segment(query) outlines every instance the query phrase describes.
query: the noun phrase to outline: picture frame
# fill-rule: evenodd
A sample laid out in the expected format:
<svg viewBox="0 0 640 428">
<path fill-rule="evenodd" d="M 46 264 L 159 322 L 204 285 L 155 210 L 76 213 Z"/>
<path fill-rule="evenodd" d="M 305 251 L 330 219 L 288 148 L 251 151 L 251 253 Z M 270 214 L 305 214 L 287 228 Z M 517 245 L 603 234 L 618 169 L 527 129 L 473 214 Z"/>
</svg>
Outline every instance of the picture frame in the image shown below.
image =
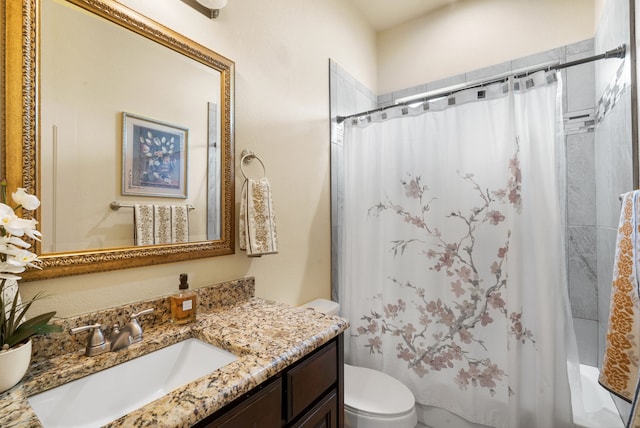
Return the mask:
<svg viewBox="0 0 640 428">
<path fill-rule="evenodd" d="M 123 111 L 122 116 L 122 195 L 132 195 L 187 199 L 188 137 L 188 128 L 129 113 Z"/>
</svg>

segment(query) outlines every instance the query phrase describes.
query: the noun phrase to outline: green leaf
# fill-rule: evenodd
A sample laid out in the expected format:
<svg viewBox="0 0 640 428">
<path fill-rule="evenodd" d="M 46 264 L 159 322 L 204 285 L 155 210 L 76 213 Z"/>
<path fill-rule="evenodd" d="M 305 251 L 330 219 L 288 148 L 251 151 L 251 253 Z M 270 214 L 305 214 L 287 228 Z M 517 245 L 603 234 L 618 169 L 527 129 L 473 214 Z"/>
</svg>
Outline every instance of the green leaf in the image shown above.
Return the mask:
<svg viewBox="0 0 640 428">
<path fill-rule="evenodd" d="M 20 298 L 17 292 L 12 301 L 4 301 L 2 294 L 7 280 L 3 278 L 0 282 L 0 346 L 5 345 L 12 347 L 19 343 L 24 342 L 32 336 L 62 331 L 61 327 L 48 323 L 56 312 L 50 312 L 33 317 L 25 320 L 25 315 L 35 301 L 43 297 L 43 293 L 37 293 L 31 300 L 19 302 Z M 5 302 L 7 305 L 5 311 Z"/>
<path fill-rule="evenodd" d="M 32 336 L 40 334 L 45 334 L 51 332 L 62 331 L 61 327 L 47 323 L 55 314 L 55 312 L 48 312 L 27 320 L 18 326 L 14 331 L 9 333 L 4 339 L 5 343 L 12 347 L 21 342 L 24 341 Z"/>
<path fill-rule="evenodd" d="M 46 325 L 55 314 L 57 312 L 48 312 L 34 317 L 27 320 L 18 327 L 18 328 L 22 327 L 27 328 L 38 327 L 36 326 Z"/>
<path fill-rule="evenodd" d="M 63 330 L 60 326 L 52 324 L 46 324 L 38 327 L 37 330 L 36 335 L 43 335 L 55 332 L 62 332 Z"/>
</svg>

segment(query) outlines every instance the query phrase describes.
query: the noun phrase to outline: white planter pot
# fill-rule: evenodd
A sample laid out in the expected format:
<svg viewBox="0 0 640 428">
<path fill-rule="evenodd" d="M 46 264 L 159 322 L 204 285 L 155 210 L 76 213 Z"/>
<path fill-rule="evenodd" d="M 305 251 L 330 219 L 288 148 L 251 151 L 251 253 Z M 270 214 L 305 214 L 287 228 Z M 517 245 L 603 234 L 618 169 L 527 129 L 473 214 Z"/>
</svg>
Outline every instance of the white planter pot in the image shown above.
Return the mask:
<svg viewBox="0 0 640 428">
<path fill-rule="evenodd" d="M 32 341 L 30 340 L 25 344 L 11 349 L 5 352 L 0 352 L 0 393 L 9 389 L 18 383 L 23 377 L 28 369 L 31 357 Z"/>
</svg>

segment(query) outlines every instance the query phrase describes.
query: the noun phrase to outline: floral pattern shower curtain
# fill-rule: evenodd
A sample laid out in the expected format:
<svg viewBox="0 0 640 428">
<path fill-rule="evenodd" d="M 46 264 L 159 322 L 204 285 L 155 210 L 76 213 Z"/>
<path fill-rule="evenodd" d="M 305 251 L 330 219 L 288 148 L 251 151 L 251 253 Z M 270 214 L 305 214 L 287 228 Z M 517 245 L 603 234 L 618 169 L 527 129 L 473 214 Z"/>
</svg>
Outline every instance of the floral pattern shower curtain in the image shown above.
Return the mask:
<svg viewBox="0 0 640 428">
<path fill-rule="evenodd" d="M 557 146 L 557 83 L 555 74 L 541 72 L 526 78 L 459 93 L 425 106 L 398 109 L 364 120 L 347 120 L 344 130 L 344 217 L 340 298 L 343 314 L 352 321 L 347 343 L 347 362 L 386 371 L 409 386 L 419 403 L 443 408 L 476 423 L 499 427 L 543 428 L 573 426 L 567 360 L 577 355 L 568 303 L 561 201 L 559 191 L 561 151 Z"/>
</svg>

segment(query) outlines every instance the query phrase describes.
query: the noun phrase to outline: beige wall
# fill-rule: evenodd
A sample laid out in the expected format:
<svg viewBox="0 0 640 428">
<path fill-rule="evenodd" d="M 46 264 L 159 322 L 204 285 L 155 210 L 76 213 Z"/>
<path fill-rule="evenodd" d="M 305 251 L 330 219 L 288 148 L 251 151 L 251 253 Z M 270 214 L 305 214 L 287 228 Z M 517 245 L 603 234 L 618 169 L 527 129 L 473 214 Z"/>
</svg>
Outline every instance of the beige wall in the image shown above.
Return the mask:
<svg viewBox="0 0 640 428">
<path fill-rule="evenodd" d="M 467 0 L 455 2 L 433 13 L 380 33 L 378 37 L 378 79 L 377 93 L 382 94 L 414 86 L 511 60 L 520 57 L 544 51 L 593 37 L 594 33 L 594 0 L 540 0 L 536 1 L 486 0 Z"/>
<path fill-rule="evenodd" d="M 158 44 L 90 14 L 61 0 L 46 0 L 41 6 L 40 93 L 40 196 L 42 204 L 40 231 L 43 235 L 42 252 L 49 253 L 135 245 L 131 209 L 112 210 L 107 207 L 113 200 L 125 203 L 189 204 L 197 208 L 189 213 L 189 236 L 191 241 L 207 240 L 207 181 L 202 178 L 207 176 L 208 117 L 206 108 L 208 102 L 219 103 L 220 93 L 219 73 Z M 123 109 L 130 115 L 139 115 L 186 129 L 188 158 L 181 156 L 188 168 L 186 199 L 154 198 L 150 195 L 122 196 L 123 171 L 131 171 L 132 156 L 140 146 L 133 138 L 130 118 L 126 139 L 121 126 Z M 121 168 L 122 152 L 113 144 L 122 140 L 127 155 L 127 167 Z M 180 75 L 185 81 L 166 85 Z M 117 66 L 113 66 L 113 57 L 117 57 Z"/>
<path fill-rule="evenodd" d="M 340 0 L 281 0 L 272 3 L 259 0 L 230 1 L 217 20 L 210 20 L 176 0 L 125 0 L 126 4 L 220 53 L 236 61 L 236 156 L 244 149 L 254 150 L 265 163 L 272 186 L 278 224 L 280 254 L 251 259 L 241 252 L 228 256 L 22 284 L 22 291 L 27 297 L 41 289 L 52 297 L 39 303 L 34 311 L 50 309 L 67 316 L 166 294 L 176 290 L 180 272 L 189 273 L 190 286 L 197 287 L 249 275 L 256 276 L 256 292 L 259 297 L 295 304 L 330 295 L 330 244 L 328 59 L 332 58 L 343 65 L 368 86 L 375 87 L 375 35 L 346 1 Z M 237 180 L 236 191 L 239 196 L 241 181 Z"/>
<path fill-rule="evenodd" d="M 330 292 L 330 232 L 328 59 L 332 58 L 364 85 L 381 93 L 418 84 L 559 46 L 593 36 L 593 0 L 542 0 L 538 1 L 474 0 L 439 11 L 434 15 L 379 34 L 377 50 L 375 35 L 346 0 L 281 0 L 274 2 L 259 0 L 230 1 L 217 20 L 209 20 L 178 1 L 121 0 L 126 4 L 236 61 L 236 156 L 244 149 L 254 150 L 265 163 L 272 186 L 277 213 L 280 254 L 250 260 L 240 251 L 231 256 L 64 278 L 23 284 L 22 291 L 27 297 L 42 289 L 52 297 L 37 304 L 36 310 L 57 310 L 60 315 L 67 316 L 166 294 L 177 288 L 179 272 L 188 272 L 192 288 L 250 275 L 256 276 L 256 292 L 259 297 L 295 304 L 319 297 L 328 297 Z M 238 179 L 235 190 L 239 195 L 241 183 Z"/>
</svg>

